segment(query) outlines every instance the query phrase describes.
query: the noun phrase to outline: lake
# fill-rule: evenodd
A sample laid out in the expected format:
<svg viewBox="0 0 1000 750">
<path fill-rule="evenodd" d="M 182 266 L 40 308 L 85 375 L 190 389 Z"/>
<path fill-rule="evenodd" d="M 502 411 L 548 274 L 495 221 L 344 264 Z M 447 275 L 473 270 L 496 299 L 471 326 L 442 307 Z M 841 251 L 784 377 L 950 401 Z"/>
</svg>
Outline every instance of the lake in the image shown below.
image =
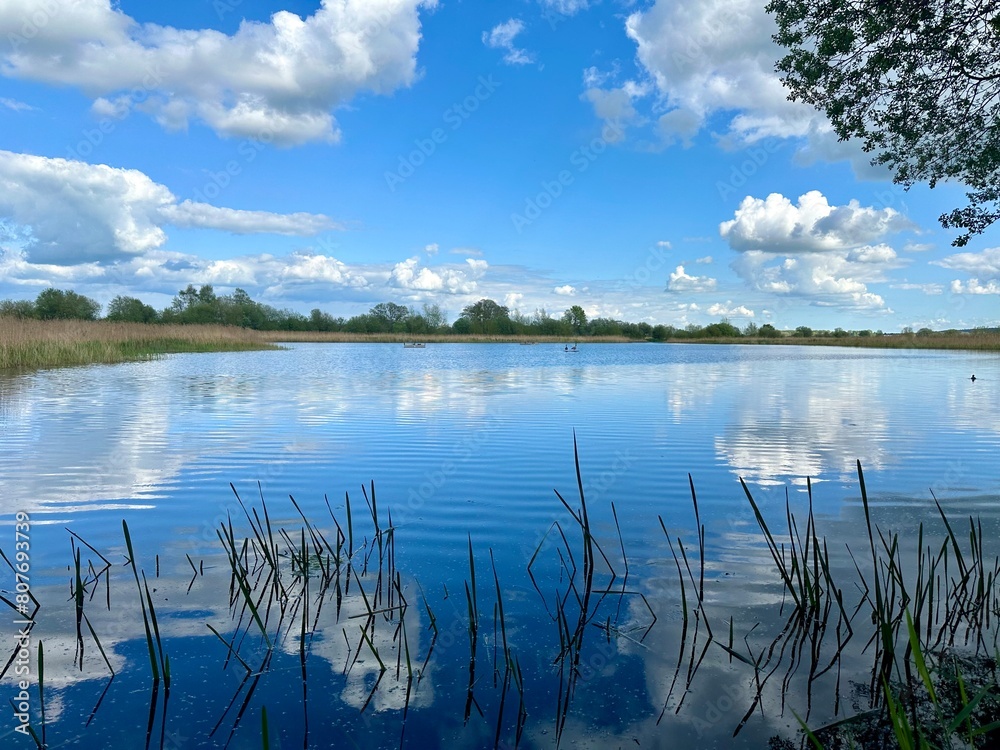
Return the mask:
<svg viewBox="0 0 1000 750">
<path fill-rule="evenodd" d="M 1000 357 L 995 354 L 786 346 L 584 345 L 575 353 L 554 345 L 294 344 L 285 351 L 170 356 L 153 362 L 63 369 L 0 377 L 0 547 L 14 563 L 16 513 L 28 514 L 31 592 L 41 603 L 31 635 L 29 715 L 36 732 L 41 726 L 35 646 L 44 642 L 45 731 L 52 747 L 260 748 L 264 706 L 271 747 L 554 747 L 766 746 L 769 736 L 796 737 L 795 711 L 815 727 L 864 709 L 872 671 L 870 615 L 852 553 L 871 577 L 871 551 L 856 465 L 862 462 L 872 523 L 897 533 L 908 555 L 924 522 L 927 544 L 940 545 L 943 531 L 934 496 L 967 539 L 969 515 L 980 517 L 990 561 L 1000 534 Z M 817 533 L 827 539 L 829 565 L 846 601 L 827 616 L 826 640 L 782 641 L 793 606 L 740 481 L 742 477 L 780 546 L 788 535 L 786 500 L 805 539 L 811 485 Z M 16 626 L 5 625 L 13 653 L 0 693 L 16 699 Z M 11 747 L 36 747 L 9 715 L 0 733 Z M 153 682 L 150 652 L 161 673 L 170 656 L 170 689 Z M 128 567 L 122 520 L 127 520 L 137 565 Z M 574 457 L 574 435 L 586 505 L 586 536 Z M 0 587 L 13 599 L 15 574 L 5 566 Z M 153 606 L 157 625 L 148 642 L 142 617 Z M 752 663 L 775 642 L 782 646 L 755 669 Z M 815 665 L 794 653 L 808 641 Z"/>
</svg>

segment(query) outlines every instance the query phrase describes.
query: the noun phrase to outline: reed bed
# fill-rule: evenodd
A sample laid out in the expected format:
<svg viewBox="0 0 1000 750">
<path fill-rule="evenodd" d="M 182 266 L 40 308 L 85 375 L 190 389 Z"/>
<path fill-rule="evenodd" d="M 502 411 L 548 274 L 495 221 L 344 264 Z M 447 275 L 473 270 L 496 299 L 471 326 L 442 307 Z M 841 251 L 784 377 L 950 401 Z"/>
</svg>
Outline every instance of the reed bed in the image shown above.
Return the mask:
<svg viewBox="0 0 1000 750">
<path fill-rule="evenodd" d="M 99 321 L 56 320 L 46 321 L 0 317 L 0 370 L 32 369 L 89 364 L 108 364 L 149 359 L 167 353 L 259 350 L 277 348 L 255 331 L 235 327 L 188 325 L 161 325 Z"/>
</svg>

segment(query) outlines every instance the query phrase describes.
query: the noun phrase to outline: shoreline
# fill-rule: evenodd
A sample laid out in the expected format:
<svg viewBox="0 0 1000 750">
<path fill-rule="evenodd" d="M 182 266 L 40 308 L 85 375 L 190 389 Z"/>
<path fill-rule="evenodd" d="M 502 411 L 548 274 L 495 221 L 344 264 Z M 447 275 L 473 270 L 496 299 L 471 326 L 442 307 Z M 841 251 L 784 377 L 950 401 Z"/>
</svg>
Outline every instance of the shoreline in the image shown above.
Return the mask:
<svg viewBox="0 0 1000 750">
<path fill-rule="evenodd" d="M 7 373 L 93 364 L 112 364 L 153 359 L 167 354 L 275 350 L 281 350 L 281 343 L 376 343 L 401 344 L 410 341 L 429 344 L 576 344 L 582 347 L 593 343 L 747 345 L 752 346 L 828 346 L 862 348 L 1000 352 L 1000 333 L 994 331 L 917 334 L 885 334 L 880 336 L 800 337 L 783 334 L 779 337 L 671 338 L 660 341 L 608 336 L 579 337 L 467 334 L 417 334 L 292 331 L 265 331 L 215 325 L 174 325 L 65 320 L 44 321 L 0 318 L 0 372 Z"/>
</svg>

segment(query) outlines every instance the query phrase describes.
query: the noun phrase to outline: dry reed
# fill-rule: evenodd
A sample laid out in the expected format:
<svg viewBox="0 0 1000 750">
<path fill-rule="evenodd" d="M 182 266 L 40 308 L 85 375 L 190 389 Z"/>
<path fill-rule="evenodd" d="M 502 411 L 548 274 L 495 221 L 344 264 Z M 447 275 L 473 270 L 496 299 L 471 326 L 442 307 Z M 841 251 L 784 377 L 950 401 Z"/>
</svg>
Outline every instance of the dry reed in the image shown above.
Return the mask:
<svg viewBox="0 0 1000 750">
<path fill-rule="evenodd" d="M 97 321 L 59 320 L 43 321 L 0 317 L 0 370 L 15 369 L 30 369 L 99 363 L 106 364 L 147 359 L 166 353 L 252 350 L 274 348 L 256 331 L 234 327 L 189 325 L 159 325 Z"/>
</svg>

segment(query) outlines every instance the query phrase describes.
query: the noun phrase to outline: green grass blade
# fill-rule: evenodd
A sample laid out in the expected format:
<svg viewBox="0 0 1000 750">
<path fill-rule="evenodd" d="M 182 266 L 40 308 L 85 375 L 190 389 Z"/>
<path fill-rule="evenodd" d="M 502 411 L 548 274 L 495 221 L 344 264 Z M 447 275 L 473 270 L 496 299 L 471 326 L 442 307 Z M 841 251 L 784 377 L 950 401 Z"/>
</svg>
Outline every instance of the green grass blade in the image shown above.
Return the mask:
<svg viewBox="0 0 1000 750">
<path fill-rule="evenodd" d="M 938 701 L 930 674 L 928 670 L 918 635 L 915 628 L 908 608 L 905 613 L 909 640 L 915 665 L 933 703 L 937 705 Z"/>
</svg>

